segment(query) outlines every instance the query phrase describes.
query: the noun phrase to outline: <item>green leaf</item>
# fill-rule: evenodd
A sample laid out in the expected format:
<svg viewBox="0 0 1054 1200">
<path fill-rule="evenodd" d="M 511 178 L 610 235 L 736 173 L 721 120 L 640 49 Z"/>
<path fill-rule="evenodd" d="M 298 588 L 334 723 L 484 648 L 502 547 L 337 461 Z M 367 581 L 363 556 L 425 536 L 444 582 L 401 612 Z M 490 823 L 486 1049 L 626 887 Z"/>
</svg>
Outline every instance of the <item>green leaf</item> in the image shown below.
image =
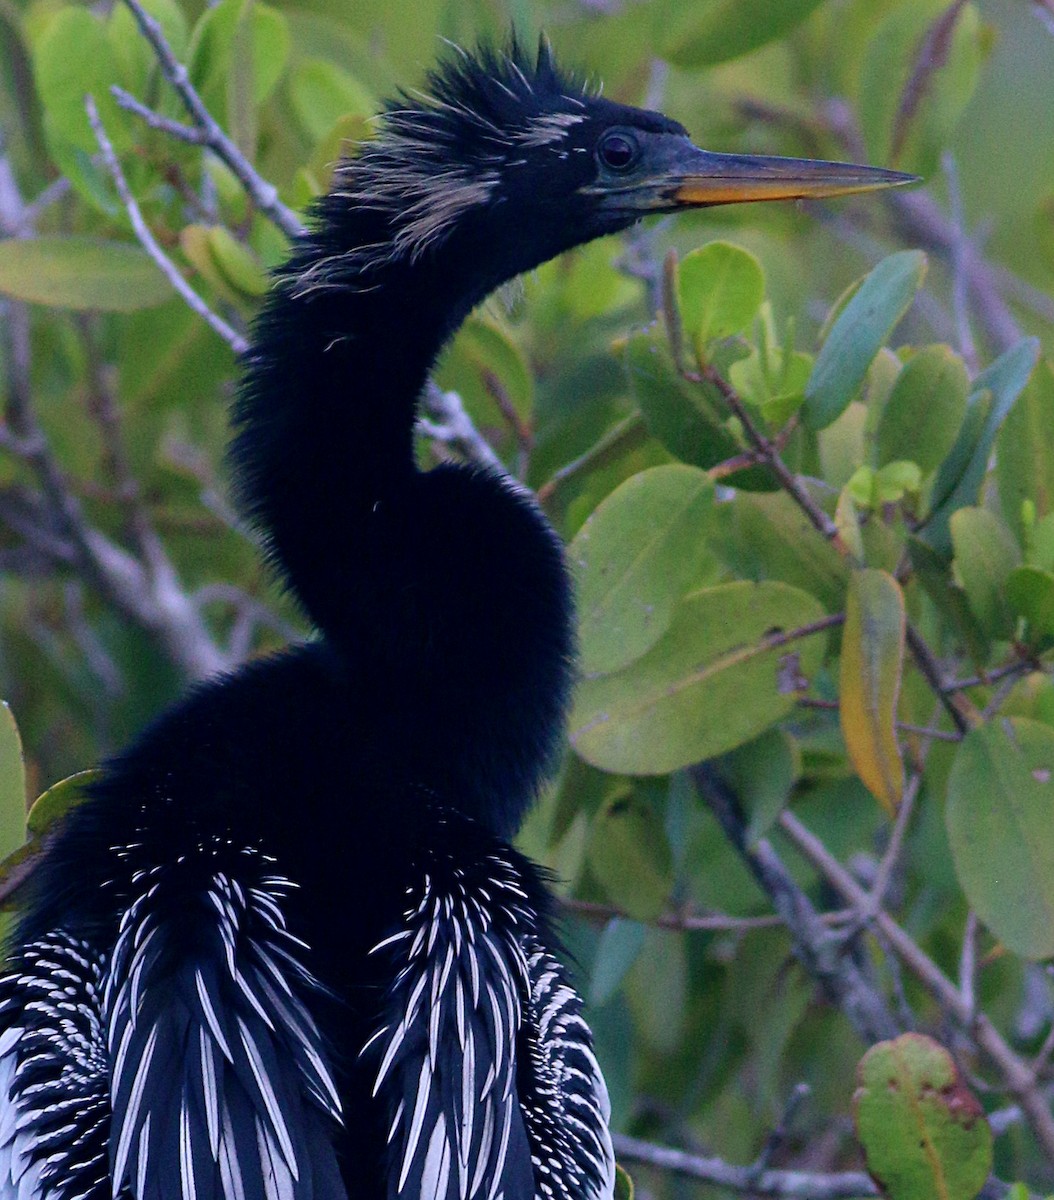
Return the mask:
<svg viewBox="0 0 1054 1200">
<path fill-rule="evenodd" d="M 524 437 L 528 435 L 534 395 L 533 378 L 522 351 L 504 328 L 490 317 L 479 315 L 469 318 L 443 353 L 433 375 L 440 388 L 456 391 L 462 399 L 467 412 L 478 427 L 485 432 L 503 457 L 509 460 L 519 444 L 513 425 L 521 431 Z"/>
<path fill-rule="evenodd" d="M 634 1200 L 635 1189 L 632 1177 L 622 1166 L 616 1163 L 615 1168 L 615 1183 L 613 1195 L 613 1200 Z"/>
<path fill-rule="evenodd" d="M 624 993 L 641 1041 L 647 1046 L 663 1055 L 673 1055 L 681 1046 L 687 1014 L 689 984 L 686 941 L 684 933 L 652 928 L 648 928 L 641 952 L 629 973 L 624 988 Z"/>
<path fill-rule="evenodd" d="M 7 702 L 0 702 L 0 859 L 5 858 L 23 845 L 26 838 L 26 778 L 22 744 L 15 718 Z"/>
<path fill-rule="evenodd" d="M 925 277 L 927 257 L 920 251 L 901 251 L 887 257 L 870 272 L 838 317 L 821 349 L 806 388 L 802 416 L 807 428 L 821 430 L 838 418 L 859 390 L 875 357 L 911 304 Z"/>
<path fill-rule="evenodd" d="M 855 571 L 850 579 L 840 667 L 840 722 L 849 756 L 860 779 L 890 815 L 894 816 L 904 793 L 904 769 L 895 725 L 898 701 L 903 672 L 906 620 L 903 594 L 895 579 L 881 570 L 866 569 Z"/>
<path fill-rule="evenodd" d="M 854 1104 L 857 1129 L 869 1172 L 890 1200 L 973 1200 L 981 1190 L 992 1167 L 992 1136 L 983 1109 L 962 1078 L 950 1054 L 935 1040 L 920 1034 L 910 1033 L 874 1045 L 860 1061 Z"/>
<path fill-rule="evenodd" d="M 215 116 L 226 120 L 228 116 L 229 89 L 240 25 L 243 19 L 251 24 L 251 34 L 242 45 L 239 53 L 250 56 L 252 66 L 250 95 L 253 103 L 258 106 L 266 100 L 284 72 L 290 49 L 290 37 L 286 17 L 274 8 L 257 0 L 220 0 L 205 10 L 194 29 L 191 41 L 189 70 L 192 81 Z"/>
<path fill-rule="evenodd" d="M 794 739 L 784 730 L 772 729 L 721 757 L 718 766 L 719 774 L 732 788 L 742 804 L 748 817 L 747 842 L 753 844 L 766 835 L 789 800 L 791 789 L 801 774 L 801 757 Z"/>
<path fill-rule="evenodd" d="M 682 601 L 665 636 L 642 657 L 621 672 L 582 681 L 571 718 L 571 741 L 582 758 L 605 770 L 633 774 L 662 774 L 727 751 L 756 736 L 792 710 L 802 677 L 812 677 L 823 658 L 824 640 L 815 636 L 780 644 L 778 631 L 790 632 L 820 620 L 824 611 L 812 596 L 783 584 L 737 582 L 695 592 Z"/>
<path fill-rule="evenodd" d="M 976 503 L 996 438 L 1001 427 L 1027 383 L 1038 359 L 1040 342 L 1034 338 L 1025 338 L 1003 354 L 974 380 L 965 418 L 955 443 L 939 469 L 933 488 L 932 508 L 922 536 L 938 553 L 951 554 L 950 517 L 958 509 Z"/>
<path fill-rule="evenodd" d="M 995 514 L 985 508 L 960 508 L 951 518 L 950 527 L 954 551 L 954 570 L 982 630 L 992 639 L 1009 639 L 1014 633 L 1015 617 L 1006 592 L 1007 577 L 1020 562 L 1020 551 L 1012 533 Z"/>
<path fill-rule="evenodd" d="M 33 63 L 39 99 L 45 115 L 45 128 L 53 153 L 74 147 L 90 154 L 98 153 L 98 146 L 84 107 L 85 95 L 94 95 L 100 116 L 115 147 L 120 151 L 129 144 L 128 118 L 112 99 L 108 88 L 120 78 L 117 62 L 103 23 L 86 8 L 72 5 L 61 9 L 50 22 L 35 48 Z"/>
<path fill-rule="evenodd" d="M 370 116 L 376 111 L 377 103 L 372 93 L 344 69 L 329 61 L 311 58 L 300 62 L 291 74 L 288 86 L 294 111 L 313 143 L 320 141 L 340 119 L 350 114 Z"/>
<path fill-rule="evenodd" d="M 673 456 L 686 463 L 705 469 L 740 453 L 741 447 L 725 423 L 724 415 L 705 389 L 683 379 L 673 361 L 665 338 L 657 326 L 632 336 L 626 347 L 625 358 L 633 394 L 650 432 Z"/>
<path fill-rule="evenodd" d="M 599 941 L 592 969 L 589 992 L 589 1003 L 598 1007 L 604 1004 L 615 994 L 643 946 L 647 929 L 642 923 L 615 917 L 607 923 Z"/>
<path fill-rule="evenodd" d="M 226 227 L 217 225 L 208 227 L 207 239 L 212 261 L 227 285 L 241 301 L 259 299 L 268 292 L 269 280 L 262 266 L 245 244 L 238 241 Z"/>
<path fill-rule="evenodd" d="M 868 415 L 867 405 L 854 401 L 849 404 L 838 419 L 818 434 L 818 450 L 824 482 L 828 487 L 840 489 L 847 484 L 863 461 L 865 453 L 865 434 Z"/>
<path fill-rule="evenodd" d="M 88 797 L 86 788 L 103 777 L 102 769 L 91 769 L 76 773 L 56 783 L 39 796 L 30 809 L 26 823 L 30 834 L 35 837 L 43 837 L 70 811 Z"/>
<path fill-rule="evenodd" d="M 946 821 L 957 874 L 968 901 L 995 936 L 1013 952 L 1031 960 L 1054 956 L 1054 788 L 1054 728 L 1025 718 L 1001 718 L 969 732 L 957 750 L 948 781 Z"/>
<path fill-rule="evenodd" d="M 732 502 L 733 518 L 731 537 L 719 551 L 737 575 L 755 580 L 772 579 L 783 581 L 814 594 L 831 612 L 843 609 L 848 573 L 846 561 L 829 541 L 819 537 L 798 506 L 785 492 L 768 495 L 739 493 Z"/>
<path fill-rule="evenodd" d="M 747 54 L 768 42 L 782 38 L 806 19 L 823 0 L 710 0 L 708 4 L 668 7 L 664 24 L 665 36 L 662 45 L 662 55 L 677 66 L 691 68 L 715 64 Z"/>
<path fill-rule="evenodd" d="M 1038 366 L 1022 395 L 1009 414 L 998 436 L 996 452 L 996 471 L 1000 501 L 1006 518 L 1017 532 L 1022 532 L 1022 503 L 1027 500 L 1035 503 L 1035 517 L 1042 519 L 1054 512 L 1054 363 L 1044 359 Z"/>
<path fill-rule="evenodd" d="M 910 359 L 898 377 L 880 418 L 877 433 L 878 465 L 898 460 L 914 461 L 926 475 L 936 469 L 950 451 L 963 420 L 970 384 L 965 364 L 948 346 L 934 345 L 923 349 Z"/>
<path fill-rule="evenodd" d="M 591 871 L 613 904 L 635 919 L 642 921 L 652 920 L 664 910 L 673 884 L 672 857 L 661 820 L 650 803 L 627 788 L 609 799 L 595 815 L 591 829 L 587 858 Z"/>
<path fill-rule="evenodd" d="M 975 5 L 969 3 L 953 12 L 943 0 L 913 0 L 912 4 L 902 6 L 877 27 L 869 44 L 860 75 L 860 113 L 869 161 L 895 165 L 929 175 L 937 165 L 940 151 L 947 146 L 977 85 L 984 55 L 985 30 Z M 909 94 L 913 102 L 905 107 L 903 98 Z M 923 74 L 919 74 L 920 56 L 924 59 Z"/>
<path fill-rule="evenodd" d="M 651 647 L 668 628 L 676 604 L 692 584 L 696 582 L 709 555 L 706 538 L 712 510 L 714 487 L 705 473 L 695 468 L 673 463 L 636 474 L 611 493 L 586 521 L 567 551 L 576 576 L 581 668 L 585 675 L 615 671 L 633 661 Z"/>
<path fill-rule="evenodd" d="M 122 242 L 110 242 L 81 237 L 46 236 L 29 239 L 9 239 L 0 241 L 0 292 L 21 300 L 69 309 L 128 312 L 161 304 L 172 297 L 172 287 L 149 256 L 136 246 Z"/>
<path fill-rule="evenodd" d="M 1031 640 L 1036 641 L 1054 636 L 1054 573 L 1031 566 L 1022 566 L 1010 572 L 1006 582 L 1006 600 L 1012 612 L 1028 621 Z"/>
<path fill-rule="evenodd" d="M 727 242 L 715 241 L 688 254 L 680 261 L 678 269 L 678 305 L 684 329 L 700 360 L 705 360 L 708 342 L 745 331 L 757 315 L 764 297 L 765 285 L 761 265 L 755 256 L 738 246 Z"/>
<path fill-rule="evenodd" d="M 730 381 L 742 397 L 750 404 L 759 409 L 766 422 L 777 428 L 785 423 L 800 407 L 804 397 L 804 389 L 812 370 L 813 357 L 803 352 L 787 351 L 779 346 L 770 346 L 764 355 L 760 348 L 754 348 L 750 355 L 733 363 L 728 371 Z"/>
</svg>

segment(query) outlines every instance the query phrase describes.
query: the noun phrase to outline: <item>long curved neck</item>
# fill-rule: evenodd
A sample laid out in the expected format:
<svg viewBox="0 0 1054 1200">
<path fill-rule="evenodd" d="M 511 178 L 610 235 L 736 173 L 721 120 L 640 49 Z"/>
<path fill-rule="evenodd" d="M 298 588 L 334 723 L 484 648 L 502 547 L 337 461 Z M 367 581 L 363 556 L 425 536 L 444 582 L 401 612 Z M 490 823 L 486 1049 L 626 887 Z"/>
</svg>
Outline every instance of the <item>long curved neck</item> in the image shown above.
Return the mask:
<svg viewBox="0 0 1054 1200">
<path fill-rule="evenodd" d="M 317 626 L 348 662 L 352 686 L 371 690 L 380 722 L 386 713 L 406 731 L 406 769 L 416 782 L 444 793 L 457 792 L 463 809 L 489 818 L 497 791 L 507 792 L 506 809 L 491 824 L 504 834 L 512 829 L 552 756 L 567 702 L 572 645 L 569 589 L 559 543 L 532 500 L 495 476 L 461 467 L 418 472 L 412 457 L 417 398 L 438 352 L 469 311 L 502 278 L 478 278 L 479 256 L 451 247 L 419 264 L 402 262 L 313 289 L 320 265 L 349 250 L 348 231 L 325 225 L 302 243 L 258 322 L 236 413 L 232 459 L 239 498 L 264 535 L 274 562 Z M 360 245 L 374 233 L 359 229 Z"/>
</svg>

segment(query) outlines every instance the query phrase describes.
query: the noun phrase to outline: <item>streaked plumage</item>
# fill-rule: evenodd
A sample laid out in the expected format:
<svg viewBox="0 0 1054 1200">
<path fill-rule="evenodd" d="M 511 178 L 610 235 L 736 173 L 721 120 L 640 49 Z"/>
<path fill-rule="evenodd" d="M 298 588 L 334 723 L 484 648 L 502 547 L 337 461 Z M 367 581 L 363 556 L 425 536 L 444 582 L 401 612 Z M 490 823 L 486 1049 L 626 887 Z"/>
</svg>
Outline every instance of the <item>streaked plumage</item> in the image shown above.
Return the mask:
<svg viewBox="0 0 1054 1200">
<path fill-rule="evenodd" d="M 429 79 L 429 94 L 391 104 L 378 138 L 341 166 L 258 319 L 234 416 L 232 462 L 236 491 L 278 571 L 318 630 L 315 640 L 198 687 L 112 760 L 51 847 L 0 988 L 0 1200 L 610 1200 L 614 1180 L 606 1093 L 579 1001 L 558 958 L 543 879 L 509 844 L 554 759 L 567 701 L 574 657 L 570 588 L 560 545 L 530 495 L 499 475 L 453 464 L 421 473 L 412 453 L 416 402 L 438 352 L 469 311 L 500 283 L 579 243 L 628 226 L 645 214 L 757 193 L 767 197 L 856 190 L 890 179 L 867 169 L 714 156 L 693 148 L 676 122 L 592 96 L 558 72 L 544 46 L 535 60 L 516 48 L 454 56 Z"/>
</svg>

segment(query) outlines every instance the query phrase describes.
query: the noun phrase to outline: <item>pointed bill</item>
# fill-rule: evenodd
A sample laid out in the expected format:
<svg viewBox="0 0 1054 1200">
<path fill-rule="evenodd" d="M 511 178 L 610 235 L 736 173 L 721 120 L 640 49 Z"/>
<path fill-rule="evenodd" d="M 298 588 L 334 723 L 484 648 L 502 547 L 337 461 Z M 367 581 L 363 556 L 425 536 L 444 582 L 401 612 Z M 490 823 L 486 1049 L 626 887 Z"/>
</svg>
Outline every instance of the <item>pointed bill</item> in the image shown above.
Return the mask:
<svg viewBox="0 0 1054 1200">
<path fill-rule="evenodd" d="M 871 166 L 818 160 L 709 153 L 692 147 L 694 152 L 678 163 L 669 180 L 671 202 L 679 206 L 693 207 L 759 201 L 826 198 L 872 191 L 917 182 L 918 176 Z"/>
</svg>

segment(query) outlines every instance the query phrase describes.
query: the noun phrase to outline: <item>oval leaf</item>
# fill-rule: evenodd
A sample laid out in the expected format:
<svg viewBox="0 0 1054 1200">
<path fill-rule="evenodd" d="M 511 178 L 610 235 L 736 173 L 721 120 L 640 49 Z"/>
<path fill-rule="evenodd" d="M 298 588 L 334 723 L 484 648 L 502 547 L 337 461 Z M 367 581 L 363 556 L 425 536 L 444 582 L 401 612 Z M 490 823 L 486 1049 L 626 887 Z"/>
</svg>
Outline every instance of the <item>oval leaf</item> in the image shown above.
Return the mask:
<svg viewBox="0 0 1054 1200">
<path fill-rule="evenodd" d="M 942 463 L 933 486 L 932 511 L 926 523 L 923 537 L 937 552 L 948 555 L 951 550 L 950 517 L 958 508 L 976 503 L 999 430 L 1027 384 L 1039 357 L 1040 344 L 1036 338 L 1029 337 L 1015 344 L 975 378 L 964 421 L 954 445 Z"/>
<path fill-rule="evenodd" d="M 679 308 L 684 329 L 691 340 L 699 358 L 703 358 L 705 346 L 711 341 L 744 331 L 756 317 L 764 298 L 765 283 L 761 265 L 754 255 L 736 245 L 716 240 L 686 255 L 680 262 L 678 272 Z"/>
<path fill-rule="evenodd" d="M 684 462 L 705 469 L 740 453 L 741 447 L 725 424 L 723 414 L 703 387 L 692 385 L 683 379 L 673 362 L 666 339 L 654 328 L 633 336 L 627 345 L 625 357 L 632 391 L 650 432 L 673 456 Z"/>
<path fill-rule="evenodd" d="M 1054 769 L 1054 727 L 1024 718 L 1004 718 L 971 731 L 959 745 L 948 781 L 946 821 L 957 873 L 968 901 L 988 927 L 1010 950 L 1027 958 L 1042 959 L 1054 955 Z"/>
<path fill-rule="evenodd" d="M 996 457 L 999 496 L 1006 518 L 1017 531 L 1022 530 L 1022 503 L 1027 500 L 1034 503 L 1038 519 L 1054 512 L 1054 363 L 1047 360 L 1040 363 L 1028 386 L 1007 417 L 998 437 Z"/>
<path fill-rule="evenodd" d="M 13 713 L 6 702 L 0 702 L 0 859 L 7 857 L 24 843 L 26 835 L 26 781 L 22 742 Z"/>
<path fill-rule="evenodd" d="M 30 809 L 27 822 L 30 835 L 40 837 L 44 835 L 73 808 L 87 798 L 87 788 L 103 776 L 102 769 L 89 769 L 75 774 L 57 782 L 39 796 Z"/>
<path fill-rule="evenodd" d="M 598 1007 L 606 1003 L 615 993 L 643 947 L 648 926 L 638 922 L 616 917 L 608 922 L 601 936 L 594 959 L 589 992 L 590 1003 Z"/>
<path fill-rule="evenodd" d="M 1023 566 L 1012 571 L 1006 580 L 1006 600 L 1015 614 L 1024 618 L 1029 623 L 1029 635 L 1033 641 L 1054 636 L 1054 573 L 1029 566 Z"/>
<path fill-rule="evenodd" d="M 613 904 L 638 921 L 652 920 L 663 911 L 672 887 L 672 857 L 661 821 L 651 804 L 626 789 L 612 797 L 598 812 L 593 820 L 587 858 L 592 872 Z"/>
<path fill-rule="evenodd" d="M 802 415 L 807 428 L 821 430 L 836 420 L 857 393 L 874 358 L 912 302 L 925 277 L 927 265 L 926 255 L 918 251 L 901 251 L 887 257 L 869 273 L 836 320 L 818 356 L 806 389 Z"/>
<path fill-rule="evenodd" d="M 964 362 L 948 346 L 938 345 L 925 348 L 911 358 L 898 377 L 880 418 L 877 436 L 879 465 L 901 460 L 914 461 L 926 475 L 937 468 L 951 449 L 964 416 L 969 388 L 969 377 Z"/>
<path fill-rule="evenodd" d="M 786 643 L 779 634 L 811 625 L 825 616 L 822 607 L 811 595 L 783 584 L 738 582 L 693 592 L 681 603 L 664 637 L 634 664 L 617 673 L 585 681 L 579 687 L 571 722 L 571 740 L 581 757 L 605 770 L 633 774 L 662 774 L 733 749 L 757 735 L 792 710 L 802 677 L 811 677 L 822 661 L 824 641 L 812 636 Z"/>
<path fill-rule="evenodd" d="M 156 265 L 143 250 L 130 244 L 77 237 L 48 236 L 29 239 L 8 239 L 0 242 L 0 292 L 20 300 L 69 309 L 127 312 L 159 305 L 173 296 L 171 286 Z"/>
<path fill-rule="evenodd" d="M 950 525 L 954 554 L 954 571 L 966 594 L 971 609 L 983 631 L 991 638 L 1010 638 L 1014 633 L 1015 615 L 1006 592 L 1008 576 L 1020 562 L 1020 552 L 1014 535 L 993 512 L 983 508 L 965 507 L 952 514 Z"/>
<path fill-rule="evenodd" d="M 801 23 L 818 7 L 822 0 L 717 0 L 708 4 L 688 6 L 684 11 L 691 13 L 690 20 L 675 20 L 664 42 L 664 57 L 681 67 L 695 67 L 714 64 L 744 55 L 773 40 L 781 38 Z"/>
<path fill-rule="evenodd" d="M 675 606 L 698 576 L 708 553 L 705 536 L 713 505 L 714 486 L 704 472 L 682 464 L 656 467 L 633 476 L 609 495 L 587 520 L 567 551 L 576 574 L 581 667 L 585 674 L 607 673 L 627 665 L 651 647 L 668 628 Z"/>
<path fill-rule="evenodd" d="M 895 728 L 897 705 L 903 670 L 906 619 L 903 595 L 895 578 L 880 570 L 866 569 L 853 572 L 848 589 L 846 619 L 843 635 L 840 680 L 840 721 L 849 756 L 859 777 L 892 817 L 895 813 L 904 790 L 904 769 Z"/>
<path fill-rule="evenodd" d="M 864 1150 L 868 1170 L 889 1200 L 972 1200 L 982 1189 L 992 1166 L 992 1134 L 979 1102 L 966 1086 L 950 1054 L 937 1041 L 920 1034 L 911 1033 L 874 1045 L 860 1061 L 854 1104 L 858 1135 Z"/>
</svg>

